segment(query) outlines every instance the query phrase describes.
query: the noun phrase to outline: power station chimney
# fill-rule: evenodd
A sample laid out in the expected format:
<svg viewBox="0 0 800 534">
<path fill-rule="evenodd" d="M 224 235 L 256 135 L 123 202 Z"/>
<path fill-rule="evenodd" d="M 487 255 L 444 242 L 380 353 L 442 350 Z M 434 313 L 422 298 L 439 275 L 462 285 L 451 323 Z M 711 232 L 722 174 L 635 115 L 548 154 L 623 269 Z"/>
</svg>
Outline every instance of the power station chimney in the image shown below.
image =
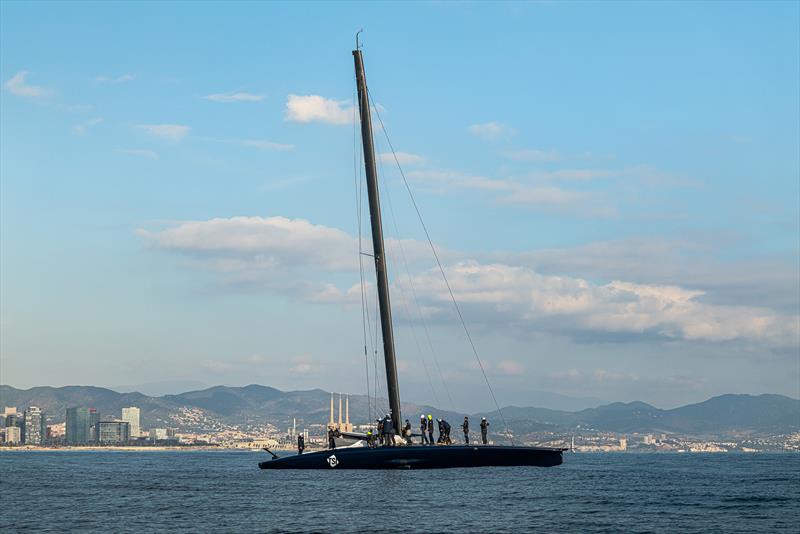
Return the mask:
<svg viewBox="0 0 800 534">
<path fill-rule="evenodd" d="M 338 422 L 338 426 L 339 430 L 342 430 L 342 395 L 340 392 L 339 399 L 339 407 Z"/>
<path fill-rule="evenodd" d="M 345 402 L 345 430 L 348 432 L 352 432 L 353 429 L 349 418 L 349 393 L 346 397 Z"/>
</svg>

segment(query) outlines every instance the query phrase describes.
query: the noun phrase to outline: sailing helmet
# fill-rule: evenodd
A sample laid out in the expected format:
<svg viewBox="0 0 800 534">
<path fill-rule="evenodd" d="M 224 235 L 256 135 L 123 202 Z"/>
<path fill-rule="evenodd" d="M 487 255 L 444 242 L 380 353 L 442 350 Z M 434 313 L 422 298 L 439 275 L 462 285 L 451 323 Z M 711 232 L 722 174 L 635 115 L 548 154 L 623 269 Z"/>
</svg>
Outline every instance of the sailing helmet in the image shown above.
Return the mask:
<svg viewBox="0 0 800 534">
<path fill-rule="evenodd" d="M 481 419 L 485 421 L 486 419 L 486 417 L 484 417 Z"/>
<path fill-rule="evenodd" d="M 427 416 L 428 420 L 432 420 L 432 415 L 430 414 Z"/>
<path fill-rule="evenodd" d="M 421 419 L 425 419 L 425 415 L 423 413 L 420 417 Z"/>
</svg>

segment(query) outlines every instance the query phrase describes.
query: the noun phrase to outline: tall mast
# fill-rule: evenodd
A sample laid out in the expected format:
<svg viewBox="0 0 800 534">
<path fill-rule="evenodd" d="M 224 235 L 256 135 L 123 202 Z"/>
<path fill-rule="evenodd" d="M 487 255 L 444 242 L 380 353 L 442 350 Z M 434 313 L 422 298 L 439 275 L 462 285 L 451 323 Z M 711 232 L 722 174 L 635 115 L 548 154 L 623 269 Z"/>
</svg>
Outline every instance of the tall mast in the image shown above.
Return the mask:
<svg viewBox="0 0 800 534">
<path fill-rule="evenodd" d="M 401 427 L 400 401 L 397 374 L 387 270 L 385 258 L 378 184 L 375 161 L 370 107 L 362 54 L 358 47 L 353 52 L 358 92 L 358 99 L 369 205 L 375 268 L 376 272 L 381 325 L 389 401 L 395 433 L 399 434 Z"/>
</svg>

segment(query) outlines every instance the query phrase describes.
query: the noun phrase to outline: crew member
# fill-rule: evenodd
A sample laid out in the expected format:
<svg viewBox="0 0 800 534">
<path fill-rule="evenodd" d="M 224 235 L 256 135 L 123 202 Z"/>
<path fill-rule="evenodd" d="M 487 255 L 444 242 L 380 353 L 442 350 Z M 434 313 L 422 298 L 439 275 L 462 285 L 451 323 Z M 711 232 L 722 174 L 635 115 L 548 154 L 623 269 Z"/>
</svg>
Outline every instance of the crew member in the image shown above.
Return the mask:
<svg viewBox="0 0 800 534">
<path fill-rule="evenodd" d="M 428 444 L 427 433 L 426 435 L 427 429 L 427 420 L 423 413 L 420 417 L 421 444 Z"/>
<path fill-rule="evenodd" d="M 450 436 L 451 427 L 449 423 L 442 419 L 441 422 L 443 432 L 443 436 L 442 443 L 447 444 L 451 444 L 452 442 Z M 440 433 L 441 435 L 441 430 Z"/>
<path fill-rule="evenodd" d="M 390 414 L 386 414 L 386 415 L 383 421 L 384 445 L 388 445 L 395 446 L 395 430 L 393 426 L 393 422 Z"/>
<path fill-rule="evenodd" d="M 367 432 L 367 444 L 369 448 L 374 448 L 375 446 L 375 438 L 371 430 Z"/>
<path fill-rule="evenodd" d="M 485 417 L 483 417 L 481 423 L 480 423 L 482 442 L 484 446 L 488 443 L 487 438 L 489 423 Z"/>
<path fill-rule="evenodd" d="M 408 419 L 406 419 L 405 422 L 403 429 L 403 436 L 406 442 L 406 444 L 410 445 L 411 443 L 411 436 L 412 432 L 411 429 L 411 425 Z"/>
<path fill-rule="evenodd" d="M 381 446 L 384 445 L 384 420 L 382 419 L 377 419 L 377 431 L 379 443 Z"/>
<path fill-rule="evenodd" d="M 298 434 L 297 440 L 298 454 L 302 454 L 305 448 L 304 438 L 302 434 Z"/>
<path fill-rule="evenodd" d="M 432 415 L 428 413 L 427 420 L 427 428 L 428 434 L 429 444 L 434 444 L 433 435 L 433 422 Z"/>
<path fill-rule="evenodd" d="M 335 436 L 336 432 L 333 426 L 328 427 L 328 441 L 329 449 L 335 449 L 336 447 L 335 440 Z"/>
<path fill-rule="evenodd" d="M 464 416 L 464 421 L 461 426 L 464 434 L 465 443 L 469 445 L 469 421 L 468 416 Z"/>
</svg>

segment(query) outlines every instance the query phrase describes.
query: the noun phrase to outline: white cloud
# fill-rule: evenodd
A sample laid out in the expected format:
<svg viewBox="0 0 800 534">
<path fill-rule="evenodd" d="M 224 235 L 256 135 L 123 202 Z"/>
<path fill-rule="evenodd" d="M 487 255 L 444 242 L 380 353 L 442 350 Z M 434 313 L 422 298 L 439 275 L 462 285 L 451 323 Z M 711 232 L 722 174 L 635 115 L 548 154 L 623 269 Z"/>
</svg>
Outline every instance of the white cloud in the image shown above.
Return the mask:
<svg viewBox="0 0 800 534">
<path fill-rule="evenodd" d="M 395 154 L 400 165 L 417 165 L 425 162 L 424 158 L 415 154 L 404 152 L 397 152 L 393 154 L 391 153 L 383 153 L 379 154 L 378 159 L 382 162 L 388 164 L 395 164 Z"/>
<path fill-rule="evenodd" d="M 356 239 L 341 230 L 311 223 L 306 220 L 281 217 L 234 217 L 227 219 L 219 218 L 206 221 L 189 221 L 168 229 L 153 233 L 142 230 L 138 232 L 150 246 L 202 257 L 211 260 L 216 269 L 230 272 L 279 268 L 310 267 L 323 270 L 355 270 L 358 260 L 354 253 L 357 249 Z"/>
<path fill-rule="evenodd" d="M 33 98 L 47 95 L 49 91 L 43 87 L 26 84 L 26 79 L 29 73 L 28 71 L 21 71 L 16 73 L 13 77 L 6 81 L 5 86 L 8 91 L 15 95 L 20 96 Z"/>
<path fill-rule="evenodd" d="M 351 124 L 354 119 L 354 110 L 352 106 L 347 107 L 348 100 L 339 101 L 316 95 L 299 95 L 289 94 L 287 100 L 285 114 L 286 120 L 300 123 L 321 122 L 333 124 Z"/>
<path fill-rule="evenodd" d="M 488 140 L 508 139 L 516 134 L 516 130 L 510 126 L 504 123 L 494 122 L 486 122 L 488 123 L 474 124 L 468 127 L 468 132 L 473 135 Z"/>
<path fill-rule="evenodd" d="M 116 149 L 117 152 L 135 156 L 142 157 L 150 159 L 158 159 L 159 157 L 157 153 L 151 150 L 145 149 Z"/>
<path fill-rule="evenodd" d="M 800 334 L 799 318 L 752 306 L 724 306 L 708 304 L 698 300 L 705 292 L 673 286 L 648 285 L 617 281 L 599 285 L 583 279 L 561 276 L 544 276 L 528 268 L 501 264 L 484 264 L 473 261 L 454 264 L 445 270 L 457 298 L 474 320 L 508 324 L 561 333 L 590 333 L 647 335 L 675 339 L 721 342 L 741 339 L 762 342 L 776 346 L 795 346 Z M 443 286 L 439 272 L 432 270 L 413 277 L 416 294 L 424 296 L 426 306 L 437 315 L 448 313 L 451 306 L 449 294 Z"/>
<path fill-rule="evenodd" d="M 265 97 L 265 95 L 255 94 L 244 92 L 233 92 L 229 93 L 223 93 L 211 94 L 201 97 L 204 99 L 216 102 L 226 103 L 243 102 L 255 102 L 262 101 Z"/>
<path fill-rule="evenodd" d="M 502 327 L 528 335 L 532 332 L 549 332 L 583 339 L 594 336 L 612 339 L 660 339 L 710 342 L 746 341 L 773 347 L 796 347 L 800 340 L 800 317 L 793 311 L 784 313 L 759 306 L 713 304 L 706 301 L 704 291 L 675 285 L 635 283 L 617 280 L 607 283 L 596 283 L 580 277 L 543 274 L 529 267 L 496 262 L 454 261 L 455 251 L 443 253 L 448 279 L 469 323 L 495 328 Z M 360 301 L 360 289 L 355 280 L 344 289 L 329 281 L 308 281 L 337 272 L 337 278 L 357 277 L 357 240 L 343 231 L 302 220 L 279 217 L 236 217 L 183 223 L 158 232 L 138 231 L 150 247 L 184 254 L 203 268 L 211 268 L 238 283 L 255 283 L 274 290 L 287 292 L 313 302 L 349 305 Z M 434 321 L 452 322 L 453 312 L 449 294 L 436 268 L 410 275 L 395 273 L 393 284 L 393 301 L 408 304 L 412 283 L 423 315 Z M 404 249 L 412 262 L 417 255 L 430 254 L 426 244 L 404 239 Z M 497 367 L 495 371 L 513 374 L 519 370 L 512 362 Z M 390 254 L 399 242 L 390 240 L 388 244 Z M 401 317 L 404 305 L 395 307 Z"/>
<path fill-rule="evenodd" d="M 551 150 L 546 151 L 533 149 L 520 149 L 508 151 L 505 154 L 511 159 L 519 161 L 542 162 L 553 162 L 560 161 L 562 158 L 561 154 L 557 151 Z"/>
<path fill-rule="evenodd" d="M 105 121 L 102 117 L 96 117 L 80 123 L 73 125 L 72 129 L 75 134 L 81 135 L 85 134 L 90 128 Z"/>
<path fill-rule="evenodd" d="M 188 134 L 190 127 L 184 125 L 170 124 L 151 124 L 147 125 L 139 125 L 138 128 L 145 130 L 150 136 L 161 139 L 172 141 L 180 141 Z"/>
<path fill-rule="evenodd" d="M 254 140 L 242 140 L 238 142 L 243 146 L 254 148 L 261 150 L 275 150 L 279 151 L 290 150 L 294 148 L 294 145 L 290 144 L 286 144 L 278 143 L 266 140 L 252 139 Z"/>
<path fill-rule="evenodd" d="M 494 192 L 494 200 L 501 204 L 514 204 L 534 208 L 572 213 L 583 216 L 600 217 L 612 217 L 616 215 L 616 209 L 599 193 L 570 190 L 552 186 L 533 185 L 509 179 L 496 179 L 453 171 L 427 170 L 409 172 L 408 176 L 412 179 L 425 182 L 435 187 L 458 188 Z"/>
<path fill-rule="evenodd" d="M 135 74 L 121 74 L 123 75 L 116 76 L 100 75 L 96 76 L 95 81 L 99 83 L 107 83 L 116 84 L 128 82 L 133 80 L 137 77 Z"/>
</svg>

